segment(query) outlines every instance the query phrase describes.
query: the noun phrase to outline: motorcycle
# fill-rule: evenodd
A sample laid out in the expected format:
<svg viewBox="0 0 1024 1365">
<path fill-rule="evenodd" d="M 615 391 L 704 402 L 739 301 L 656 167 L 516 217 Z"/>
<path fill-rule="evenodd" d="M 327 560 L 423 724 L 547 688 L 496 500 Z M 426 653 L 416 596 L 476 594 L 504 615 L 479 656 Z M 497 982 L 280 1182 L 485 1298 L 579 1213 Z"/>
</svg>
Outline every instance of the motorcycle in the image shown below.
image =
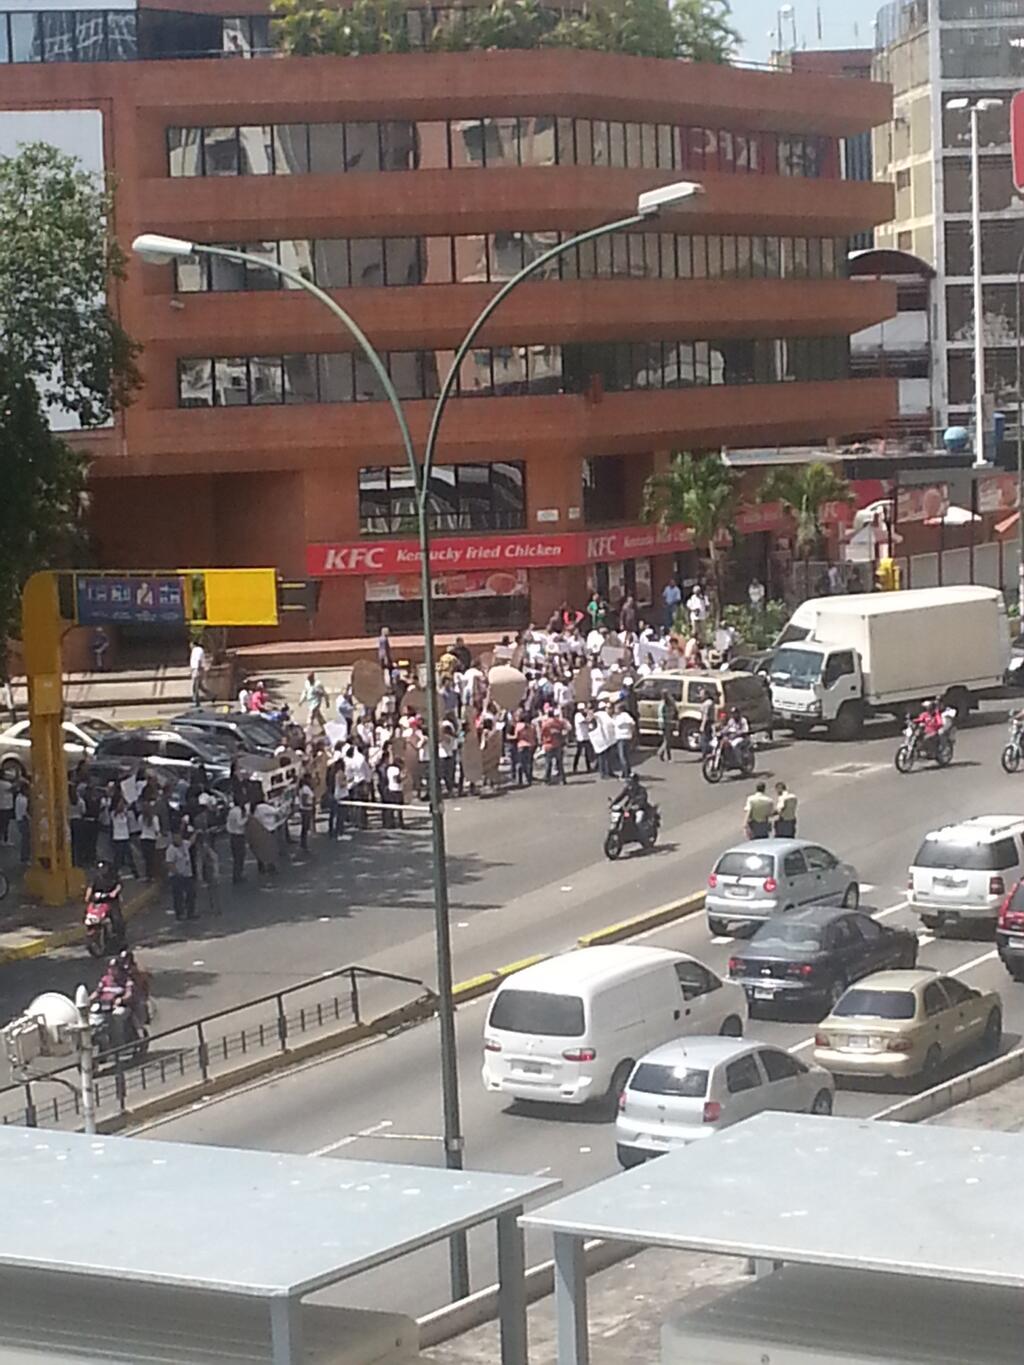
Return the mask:
<svg viewBox="0 0 1024 1365">
<path fill-rule="evenodd" d="M 126 946 L 123 931 L 119 930 L 112 915 L 112 902 L 107 898 L 97 897 L 87 904 L 84 919 L 87 952 L 94 958 L 108 957 Z"/>
<path fill-rule="evenodd" d="M 911 772 L 915 763 L 920 759 L 931 759 L 940 767 L 947 767 L 954 757 L 954 732 L 950 724 L 945 723 L 942 731 L 935 735 L 926 735 L 923 726 L 917 721 L 908 719 L 903 736 L 903 740 L 896 752 L 894 760 L 896 770 L 903 775 Z"/>
<path fill-rule="evenodd" d="M 623 806 L 617 806 L 613 801 L 609 822 L 609 828 L 604 844 L 605 855 L 610 860 L 617 860 L 627 844 L 636 843 L 646 850 L 655 845 L 660 829 L 660 812 L 658 806 L 648 805 L 638 820 L 636 812 Z"/>
<path fill-rule="evenodd" d="M 138 1022 L 133 1012 L 124 1005 L 108 1001 L 95 1001 L 90 1008 L 90 1022 L 92 1029 L 94 1048 L 100 1060 L 116 1054 L 111 1060 L 136 1063 L 143 1061 L 150 1046 L 148 1028 Z"/>
<path fill-rule="evenodd" d="M 747 736 L 738 741 L 723 735 L 717 735 L 713 741 L 712 746 L 702 763 L 702 775 L 707 782 L 713 785 L 719 783 L 728 771 L 738 772 L 745 777 L 751 776 L 755 770 L 756 758 L 753 747 Z"/>
<path fill-rule="evenodd" d="M 1014 718 L 1010 723 L 1010 739 L 1001 754 L 1001 765 L 1006 774 L 1014 774 L 1019 770 L 1024 754 L 1024 721 Z"/>
</svg>

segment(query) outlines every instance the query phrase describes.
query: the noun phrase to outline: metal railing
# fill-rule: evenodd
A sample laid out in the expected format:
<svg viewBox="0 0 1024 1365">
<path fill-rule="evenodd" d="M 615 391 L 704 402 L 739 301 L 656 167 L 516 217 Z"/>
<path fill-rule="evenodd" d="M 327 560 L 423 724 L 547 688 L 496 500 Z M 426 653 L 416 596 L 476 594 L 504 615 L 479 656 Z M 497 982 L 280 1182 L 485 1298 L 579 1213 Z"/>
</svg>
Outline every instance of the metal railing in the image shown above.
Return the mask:
<svg viewBox="0 0 1024 1365">
<path fill-rule="evenodd" d="M 95 1116 L 98 1122 L 129 1112 L 147 1101 L 230 1075 L 262 1056 L 287 1053 L 300 1041 L 309 1041 L 413 1003 L 434 998 L 435 992 L 420 979 L 356 966 L 348 966 L 161 1032 L 150 1034 L 143 1045 L 131 1044 L 97 1053 L 94 1087 Z M 78 1062 L 0 1087 L 0 1123 L 34 1127 L 76 1127 L 82 1115 Z M 420 988 L 411 1000 L 409 986 Z"/>
</svg>

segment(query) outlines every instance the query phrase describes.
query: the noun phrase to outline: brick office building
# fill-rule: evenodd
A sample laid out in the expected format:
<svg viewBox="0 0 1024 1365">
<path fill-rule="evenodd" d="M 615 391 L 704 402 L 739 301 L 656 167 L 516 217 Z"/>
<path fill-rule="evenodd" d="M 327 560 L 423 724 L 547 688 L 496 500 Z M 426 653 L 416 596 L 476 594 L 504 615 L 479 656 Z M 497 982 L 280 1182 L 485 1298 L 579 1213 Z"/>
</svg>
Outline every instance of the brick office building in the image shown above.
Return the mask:
<svg viewBox="0 0 1024 1365">
<path fill-rule="evenodd" d="M 581 601 L 590 581 L 644 598 L 691 561 L 685 537 L 656 538 L 640 523 L 643 481 L 673 450 L 802 443 L 878 429 L 896 410 L 894 381 L 848 377 L 848 336 L 895 311 L 891 284 L 846 281 L 846 239 L 890 217 L 892 188 L 840 178 L 839 140 L 887 120 L 890 90 L 863 80 L 767 73 L 565 50 L 261 60 L 160 60 L 139 60 L 1 64 L 5 110 L 101 110 L 105 161 L 118 179 L 115 229 L 125 245 L 141 230 L 239 246 L 295 266 L 335 291 L 384 354 L 421 447 L 437 387 L 467 326 L 499 282 L 558 238 L 631 212 L 638 191 L 683 178 L 702 180 L 706 192 L 690 209 L 562 260 L 561 268 L 515 292 L 483 332 L 445 417 L 432 491 L 441 628 L 542 619 L 563 599 Z M 93 521 L 104 565 L 276 564 L 284 574 L 324 578 L 315 632 L 332 635 L 415 625 L 419 612 L 409 486 L 391 411 L 329 312 L 270 273 L 214 261 L 156 267 L 134 262 L 115 300 L 127 329 L 143 343 L 144 390 L 111 429 L 82 437 L 92 454 Z M 745 514 L 748 532 L 770 531 L 771 511 Z"/>
</svg>

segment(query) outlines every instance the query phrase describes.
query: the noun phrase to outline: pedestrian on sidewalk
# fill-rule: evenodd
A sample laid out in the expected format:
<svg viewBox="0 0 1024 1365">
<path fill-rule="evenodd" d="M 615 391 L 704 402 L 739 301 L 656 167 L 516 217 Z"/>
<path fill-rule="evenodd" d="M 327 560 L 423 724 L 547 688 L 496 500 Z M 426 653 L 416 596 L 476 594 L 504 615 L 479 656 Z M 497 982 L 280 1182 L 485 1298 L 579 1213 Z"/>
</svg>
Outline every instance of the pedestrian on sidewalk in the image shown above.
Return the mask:
<svg viewBox="0 0 1024 1365">
<path fill-rule="evenodd" d="M 15 791 L 13 782 L 0 773 L 0 847 L 7 845 L 10 827 L 14 817 Z"/>
<path fill-rule="evenodd" d="M 707 757 L 711 750 L 714 734 L 716 702 L 713 691 L 708 687 L 704 692 L 700 707 L 698 732 L 702 757 Z"/>
<path fill-rule="evenodd" d="M 304 774 L 300 782 L 297 795 L 297 799 L 300 823 L 299 845 L 303 852 L 308 852 L 308 843 L 309 835 L 313 827 L 315 818 L 316 799 L 311 779 L 308 774 Z"/>
<path fill-rule="evenodd" d="M 106 656 L 110 647 L 110 641 L 108 633 L 102 625 L 98 625 L 93 631 L 91 641 L 91 647 L 94 659 L 94 664 L 96 672 L 102 672 L 106 670 Z"/>
<path fill-rule="evenodd" d="M 402 812 L 404 801 L 404 776 L 401 761 L 387 748 L 385 752 L 386 805 L 384 813 L 385 827 L 404 829 L 404 818 Z"/>
<path fill-rule="evenodd" d="M 532 786 L 534 758 L 537 736 L 534 724 L 528 717 L 525 710 L 520 710 L 517 715 L 514 732 L 516 787 Z"/>
<path fill-rule="evenodd" d="M 195 882 L 190 843 L 179 828 L 174 834 L 166 852 L 165 857 L 171 890 L 173 910 L 177 921 L 197 918 Z"/>
<path fill-rule="evenodd" d="M 243 798 L 238 796 L 227 812 L 226 823 L 232 861 L 232 882 L 235 886 L 245 881 L 244 870 L 246 854 L 246 838 L 247 816 Z"/>
<path fill-rule="evenodd" d="M 307 676 L 300 698 L 300 704 L 307 708 L 307 725 L 311 727 L 315 724 L 324 725 L 324 713 L 328 703 L 328 695 L 325 686 L 317 677 L 315 671 L 311 671 Z"/>
<path fill-rule="evenodd" d="M 778 838 L 795 838 L 797 829 L 797 811 L 798 799 L 795 793 L 791 792 L 784 781 L 777 781 L 775 789 L 774 835 Z"/>
<path fill-rule="evenodd" d="M 128 807 L 123 797 L 119 795 L 115 800 L 111 810 L 111 838 L 113 850 L 113 860 L 115 871 L 119 874 L 125 868 L 130 876 L 135 877 L 135 867 L 131 856 L 130 835 L 130 827 Z"/>
<path fill-rule="evenodd" d="M 578 772 L 581 761 L 585 764 L 587 774 L 592 773 L 594 768 L 594 753 L 591 737 L 593 726 L 593 717 L 589 707 L 581 701 L 576 707 L 573 719 L 573 723 L 576 746 L 573 758 L 572 770 L 574 774 Z"/>
<path fill-rule="evenodd" d="M 382 626 L 379 635 L 377 645 L 377 652 L 378 662 L 382 672 L 385 685 L 389 687 L 393 684 L 395 669 L 389 630 L 387 626 Z"/>
<path fill-rule="evenodd" d="M 767 795 L 765 782 L 761 781 L 756 784 L 755 792 L 748 797 L 745 806 L 745 831 L 747 839 L 752 840 L 768 838 L 770 834 L 771 824 L 775 811 L 775 802 Z"/>
<path fill-rule="evenodd" d="M 189 661 L 192 702 L 195 707 L 201 707 L 203 696 L 208 694 L 205 684 L 205 675 L 207 667 L 206 653 L 201 641 L 197 639 L 193 643 L 190 650 Z"/>
<path fill-rule="evenodd" d="M 607 702 L 600 701 L 593 718 L 594 722 L 590 738 L 593 751 L 596 757 L 598 773 L 601 779 L 613 778 L 615 774 L 615 753 L 616 737 L 614 721 L 607 710 Z"/>
<path fill-rule="evenodd" d="M 29 787 L 28 783 L 23 780 L 19 785 L 14 799 L 13 814 L 14 823 L 18 838 L 19 860 L 23 866 L 27 866 L 30 861 L 31 829 Z"/>
<path fill-rule="evenodd" d="M 154 805 L 148 802 L 143 805 L 140 817 L 139 837 L 143 858 L 145 880 L 150 883 L 155 882 L 157 875 L 157 852 L 161 834 L 160 821 Z"/>
<path fill-rule="evenodd" d="M 658 712 L 661 740 L 657 753 L 658 760 L 671 762 L 672 754 L 672 743 L 676 728 L 678 716 L 678 708 L 669 691 L 665 690 L 662 694 Z"/>
</svg>

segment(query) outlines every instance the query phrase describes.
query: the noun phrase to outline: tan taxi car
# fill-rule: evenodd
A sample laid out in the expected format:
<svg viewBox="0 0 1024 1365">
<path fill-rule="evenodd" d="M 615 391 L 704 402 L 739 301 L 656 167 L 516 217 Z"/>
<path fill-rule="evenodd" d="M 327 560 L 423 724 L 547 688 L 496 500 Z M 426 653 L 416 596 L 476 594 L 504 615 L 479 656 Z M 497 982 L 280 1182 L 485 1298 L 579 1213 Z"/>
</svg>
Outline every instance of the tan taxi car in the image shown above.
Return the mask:
<svg viewBox="0 0 1024 1365">
<path fill-rule="evenodd" d="M 694 752 L 700 749 L 698 734 L 702 702 L 709 691 L 714 701 L 717 714 L 737 706 L 748 722 L 752 732 L 770 731 L 772 718 L 770 694 L 763 679 L 757 675 L 741 672 L 705 670 L 658 671 L 641 680 L 635 689 L 639 707 L 639 728 L 641 736 L 660 738 L 659 706 L 666 691 L 675 702 L 678 710 L 677 732 L 681 744 Z"/>
<path fill-rule="evenodd" d="M 978 1047 L 991 1056 L 998 1052 L 1002 1034 L 1002 1003 L 998 992 L 973 989 L 956 978 L 925 969 L 882 971 L 865 977 L 846 990 L 827 1017 L 819 1024 L 815 1039 L 814 1061 L 834 1073 L 870 1077 L 937 1079 L 949 1059 Z"/>
</svg>

